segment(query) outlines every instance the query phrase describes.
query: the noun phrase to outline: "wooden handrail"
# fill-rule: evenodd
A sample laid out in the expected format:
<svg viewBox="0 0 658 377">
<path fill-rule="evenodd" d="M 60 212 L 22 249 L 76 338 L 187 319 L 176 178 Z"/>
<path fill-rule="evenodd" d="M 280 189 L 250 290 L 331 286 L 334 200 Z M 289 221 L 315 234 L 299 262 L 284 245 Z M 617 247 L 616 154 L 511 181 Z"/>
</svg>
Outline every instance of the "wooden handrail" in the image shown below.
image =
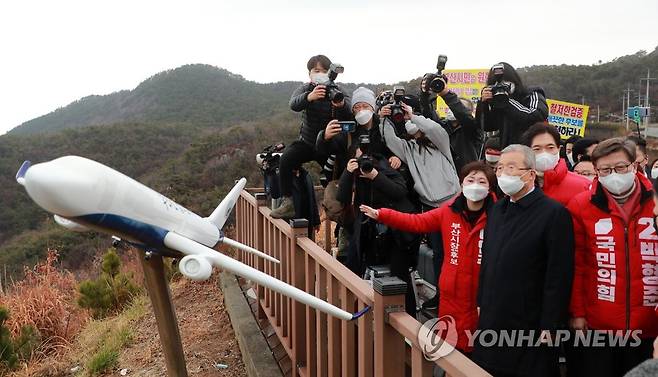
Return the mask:
<svg viewBox="0 0 658 377">
<path fill-rule="evenodd" d="M 236 237 L 238 241 L 258 249 L 280 260 L 280 264 L 275 265 L 247 253 L 238 253 L 238 258 L 245 263 L 350 312 L 354 312 L 368 306 L 373 309 L 356 321 L 342 321 L 322 313 L 263 287 L 256 286 L 259 319 L 267 319 L 292 363 L 292 376 L 357 376 L 362 377 L 405 376 L 405 363 L 410 367 L 413 377 L 431 377 L 434 363 L 424 359 L 417 337 L 422 324 L 404 311 L 404 293 L 386 296 L 374 290 L 368 282 L 361 279 L 308 237 L 306 226 L 295 228 L 283 220 L 271 218 L 269 209 L 262 198 L 258 200 L 247 191 L 242 191 L 236 206 Z M 456 350 L 435 362 L 452 377 L 490 375 Z"/>
<path fill-rule="evenodd" d="M 318 245 L 308 238 L 301 238 L 297 240 L 298 245 L 333 276 L 338 280 L 361 301 L 365 302 L 368 306 L 372 306 L 374 301 L 374 292 L 371 286 L 365 281 L 361 279 L 353 279 L 357 276 L 344 265 L 337 262 L 334 258 Z"/>
</svg>

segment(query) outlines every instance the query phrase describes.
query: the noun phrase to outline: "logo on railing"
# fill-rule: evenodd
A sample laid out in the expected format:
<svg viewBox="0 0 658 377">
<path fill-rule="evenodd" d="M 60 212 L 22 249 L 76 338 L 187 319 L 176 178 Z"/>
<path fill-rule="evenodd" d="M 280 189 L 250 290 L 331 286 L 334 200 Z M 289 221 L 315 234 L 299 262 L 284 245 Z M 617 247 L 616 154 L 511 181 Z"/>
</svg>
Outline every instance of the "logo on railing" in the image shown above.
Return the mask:
<svg viewBox="0 0 658 377">
<path fill-rule="evenodd" d="M 419 344 L 425 358 L 430 361 L 435 361 L 451 353 L 455 348 L 457 342 L 458 336 L 454 318 L 448 314 L 441 317 L 432 319 L 424 323 L 420 329 L 418 335 Z"/>
</svg>

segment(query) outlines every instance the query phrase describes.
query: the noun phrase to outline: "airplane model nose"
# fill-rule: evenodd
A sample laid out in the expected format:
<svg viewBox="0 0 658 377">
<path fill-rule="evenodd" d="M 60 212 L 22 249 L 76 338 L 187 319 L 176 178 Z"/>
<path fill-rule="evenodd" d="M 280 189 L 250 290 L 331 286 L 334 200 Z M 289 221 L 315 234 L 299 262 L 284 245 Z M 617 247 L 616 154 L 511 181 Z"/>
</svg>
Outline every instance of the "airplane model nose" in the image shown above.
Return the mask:
<svg viewBox="0 0 658 377">
<path fill-rule="evenodd" d="M 30 166 L 22 172 L 22 176 L 17 175 L 17 181 L 24 186 L 29 196 L 40 206 L 49 212 L 65 216 L 79 216 L 84 214 L 85 203 L 85 199 L 93 197 L 95 183 L 87 178 L 64 166 L 53 161 L 53 162 L 42 163 Z"/>
</svg>

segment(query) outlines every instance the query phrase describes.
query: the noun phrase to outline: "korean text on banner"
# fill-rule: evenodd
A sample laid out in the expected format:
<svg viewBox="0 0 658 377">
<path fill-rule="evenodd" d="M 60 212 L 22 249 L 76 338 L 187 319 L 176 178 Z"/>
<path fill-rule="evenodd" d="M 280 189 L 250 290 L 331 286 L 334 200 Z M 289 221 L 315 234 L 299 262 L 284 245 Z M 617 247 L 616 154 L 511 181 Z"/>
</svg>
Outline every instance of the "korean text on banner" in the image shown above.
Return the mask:
<svg viewBox="0 0 658 377">
<path fill-rule="evenodd" d="M 460 97 L 467 98 L 473 101 L 475 106 L 478 102 L 481 95 L 481 91 L 486 85 L 489 69 L 447 69 L 442 72 L 448 77 L 448 88 Z M 436 108 L 438 113 L 441 117 L 445 117 L 448 107 L 440 96 L 437 96 Z"/>
<path fill-rule="evenodd" d="M 572 136 L 584 136 L 588 114 L 589 106 L 549 99 L 546 100 L 549 108 L 548 122 L 556 127 L 560 134 L 562 139 L 567 139 Z"/>
</svg>

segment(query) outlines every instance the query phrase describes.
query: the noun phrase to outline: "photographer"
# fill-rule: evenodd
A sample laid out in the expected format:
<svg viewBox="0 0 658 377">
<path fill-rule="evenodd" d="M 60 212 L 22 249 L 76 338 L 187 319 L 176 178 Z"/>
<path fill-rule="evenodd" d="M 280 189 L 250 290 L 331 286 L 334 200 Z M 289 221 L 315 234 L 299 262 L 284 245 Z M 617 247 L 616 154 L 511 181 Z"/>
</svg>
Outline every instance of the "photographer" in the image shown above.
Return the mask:
<svg viewBox="0 0 658 377">
<path fill-rule="evenodd" d="M 397 136 L 392 123 L 388 118 L 391 112 L 391 105 L 384 106 L 380 111 L 381 120 L 380 125 L 382 135 L 386 144 L 408 167 L 414 183 L 414 189 L 418 194 L 421 206 L 421 212 L 431 211 L 460 191 L 459 181 L 451 154 L 449 137 L 445 129 L 435 122 L 422 116 L 414 115 L 411 107 L 404 103 L 401 105 L 407 121 L 405 125 L 407 133 L 412 139 L 406 140 Z M 429 245 L 433 253 L 433 266 L 437 283 L 439 278 L 443 255 L 440 249 L 440 234 L 435 232 L 428 235 Z M 438 297 L 434 297 L 424 304 L 425 309 L 434 309 L 438 303 Z"/>
<path fill-rule="evenodd" d="M 317 135 L 331 119 L 349 120 L 352 116 L 349 104 L 349 98 L 343 94 L 333 81 L 338 73 L 342 72 L 342 66 L 335 66 L 324 54 L 311 57 L 307 64 L 310 82 L 303 84 L 295 90 L 290 100 L 290 106 L 293 111 L 302 113 L 302 122 L 299 139 L 286 148 L 280 160 L 280 173 L 279 177 L 281 193 L 284 198 L 280 207 L 271 212 L 271 217 L 276 218 L 287 218 L 293 216 L 295 212 L 292 196 L 293 171 L 305 162 L 316 161 L 322 166 L 328 157 L 319 153 L 314 149 Z"/>
<path fill-rule="evenodd" d="M 499 131 L 500 147 L 504 148 L 509 145 L 519 143 L 521 135 L 533 124 L 547 121 L 548 108 L 543 90 L 539 88 L 526 88 L 523 84 L 519 75 L 511 65 L 503 62 L 495 65 L 490 69 L 487 81 L 487 86 L 482 90 L 481 99 L 477 106 L 476 113 L 476 118 L 483 123 L 484 131 Z"/>
<path fill-rule="evenodd" d="M 430 96 L 430 92 L 428 80 L 432 77 L 426 74 L 421 83 L 420 103 L 423 116 L 438 123 L 445 129 L 449 136 L 453 159 L 457 171 L 460 171 L 463 166 L 471 162 L 479 160 L 484 140 L 484 133 L 481 126 L 476 120 L 473 115 L 473 102 L 464 98 L 460 98 L 446 86 L 441 92 L 437 93 L 449 107 L 450 111 L 444 119 L 439 119 L 430 99 L 435 97 Z"/>
<path fill-rule="evenodd" d="M 415 299 L 410 281 L 410 268 L 415 267 L 419 242 L 418 237 L 405 232 L 395 231 L 363 215 L 358 209 L 361 204 L 374 208 L 393 208 L 401 212 L 413 212 L 413 206 L 407 199 L 406 183 L 400 173 L 391 168 L 387 160 L 369 155 L 370 140 L 366 134 L 359 138 L 359 146 L 356 150 L 355 158 L 350 159 L 340 179 L 337 198 L 344 205 L 349 208 L 353 216 L 353 224 L 346 266 L 361 277 L 368 266 L 390 264 L 391 274 L 408 283 L 406 299 L 406 309 L 409 314 L 415 315 Z"/>
<path fill-rule="evenodd" d="M 389 163 L 393 169 L 398 169 L 402 162 L 387 148 L 382 139 L 379 128 L 373 125 L 379 124 L 379 116 L 374 112 L 376 106 L 374 93 L 369 89 L 359 86 L 352 94 L 352 110 L 356 124 L 354 130 L 345 130 L 338 120 L 332 120 L 327 124 L 325 129 L 319 132 L 316 141 L 316 150 L 320 153 L 326 155 L 336 154 L 334 166 L 335 173 L 339 177 L 347 164 L 349 154 L 353 155 L 358 145 L 360 135 L 368 135 L 370 142 L 370 153 L 388 159 Z"/>
</svg>

